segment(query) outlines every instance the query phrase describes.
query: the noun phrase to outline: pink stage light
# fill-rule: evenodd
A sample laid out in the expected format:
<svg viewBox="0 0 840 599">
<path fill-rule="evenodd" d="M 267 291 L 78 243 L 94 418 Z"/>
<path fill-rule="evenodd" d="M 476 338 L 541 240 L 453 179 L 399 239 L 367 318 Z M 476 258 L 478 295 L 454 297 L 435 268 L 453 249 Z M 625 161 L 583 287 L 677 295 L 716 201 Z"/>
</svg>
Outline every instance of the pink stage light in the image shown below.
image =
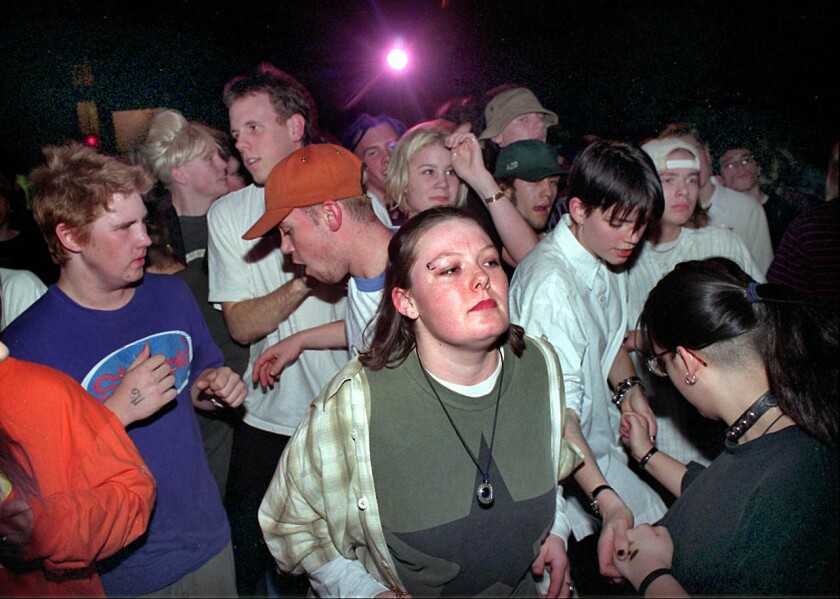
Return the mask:
<svg viewBox="0 0 840 599">
<path fill-rule="evenodd" d="M 408 54 L 403 50 L 399 48 L 394 48 L 388 52 L 386 59 L 388 66 L 395 71 L 403 71 L 408 66 L 409 58 Z"/>
</svg>

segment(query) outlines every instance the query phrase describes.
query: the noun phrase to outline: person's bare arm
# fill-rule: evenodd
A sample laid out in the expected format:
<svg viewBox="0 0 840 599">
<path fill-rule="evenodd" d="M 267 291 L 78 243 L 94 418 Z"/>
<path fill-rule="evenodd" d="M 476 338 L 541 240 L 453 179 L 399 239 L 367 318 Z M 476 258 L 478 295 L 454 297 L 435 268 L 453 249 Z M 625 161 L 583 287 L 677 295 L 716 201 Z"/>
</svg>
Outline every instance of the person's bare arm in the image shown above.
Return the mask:
<svg viewBox="0 0 840 599">
<path fill-rule="evenodd" d="M 296 332 L 266 349 L 254 363 L 252 378 L 253 383 L 260 383 L 263 388 L 270 387 L 275 381 L 279 379 L 283 369 L 290 363 L 297 359 L 304 350 L 311 349 L 338 349 L 347 347 L 345 320 L 339 320 Z"/>
<path fill-rule="evenodd" d="M 600 574 L 619 580 L 621 575 L 613 564 L 614 546 L 626 543 L 626 532 L 634 526 L 634 516 L 618 494 L 611 487 L 597 495 L 598 510 L 603 519 L 603 523 L 598 545 Z M 581 430 L 578 417 L 574 410 L 568 409 L 564 436 L 584 453 L 584 462 L 574 473 L 574 480 L 588 496 L 597 488 L 609 484 L 601 470 L 593 453 Z"/>
<path fill-rule="evenodd" d="M 639 463 L 647 457 L 645 464 L 641 467 L 653 476 L 676 497 L 680 497 L 682 481 L 687 471 L 686 466 L 669 455 L 661 451 L 654 449 L 655 445 L 651 440 L 647 420 L 634 412 L 629 412 L 622 415 L 621 431 L 620 432 L 622 441 L 629 449 L 632 457 Z"/>
<path fill-rule="evenodd" d="M 294 310 L 299 306 L 312 290 L 306 278 L 296 277 L 265 296 L 236 302 L 222 302 L 222 311 L 229 334 L 237 342 L 244 345 L 250 344 L 276 330 L 280 323 L 287 319 Z"/>
<path fill-rule="evenodd" d="M 486 206 L 503 244 L 506 255 L 505 259 L 513 266 L 517 265 L 539 241 L 537 234 L 525 220 L 507 196 L 503 194 Z M 480 147 L 473 133 L 457 133 L 448 136 L 445 142 L 447 147 L 451 149 L 453 166 L 457 174 L 482 198 L 494 197 L 500 190 L 499 185 L 484 165 Z"/>
</svg>

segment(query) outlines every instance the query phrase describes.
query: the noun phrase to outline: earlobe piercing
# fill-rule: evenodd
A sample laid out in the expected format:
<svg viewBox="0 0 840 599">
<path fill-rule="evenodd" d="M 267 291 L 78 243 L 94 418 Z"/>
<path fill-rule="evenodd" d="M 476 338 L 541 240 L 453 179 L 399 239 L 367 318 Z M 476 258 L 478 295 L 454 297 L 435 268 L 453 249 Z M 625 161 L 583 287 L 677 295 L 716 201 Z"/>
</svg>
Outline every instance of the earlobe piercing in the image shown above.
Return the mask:
<svg viewBox="0 0 840 599">
<path fill-rule="evenodd" d="M 696 375 L 692 373 L 686 372 L 685 375 L 685 383 L 688 385 L 693 385 L 697 382 Z"/>
</svg>

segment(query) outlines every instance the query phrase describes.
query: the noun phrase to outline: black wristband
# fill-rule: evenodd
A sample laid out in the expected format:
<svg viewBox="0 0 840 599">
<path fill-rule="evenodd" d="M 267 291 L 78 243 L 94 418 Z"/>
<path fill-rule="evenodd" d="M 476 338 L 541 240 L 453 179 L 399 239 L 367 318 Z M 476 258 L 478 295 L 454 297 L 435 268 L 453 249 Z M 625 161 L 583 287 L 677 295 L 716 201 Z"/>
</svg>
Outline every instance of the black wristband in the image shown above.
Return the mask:
<svg viewBox="0 0 840 599">
<path fill-rule="evenodd" d="M 658 578 L 664 575 L 672 575 L 672 570 L 669 568 L 661 568 L 654 570 L 647 575 L 641 583 L 638 589 L 639 595 L 643 597 L 645 594 L 649 586 Z"/>
<path fill-rule="evenodd" d="M 641 469 L 644 469 L 653 456 L 659 451 L 657 447 L 653 446 L 639 461 L 638 464 Z"/>
</svg>

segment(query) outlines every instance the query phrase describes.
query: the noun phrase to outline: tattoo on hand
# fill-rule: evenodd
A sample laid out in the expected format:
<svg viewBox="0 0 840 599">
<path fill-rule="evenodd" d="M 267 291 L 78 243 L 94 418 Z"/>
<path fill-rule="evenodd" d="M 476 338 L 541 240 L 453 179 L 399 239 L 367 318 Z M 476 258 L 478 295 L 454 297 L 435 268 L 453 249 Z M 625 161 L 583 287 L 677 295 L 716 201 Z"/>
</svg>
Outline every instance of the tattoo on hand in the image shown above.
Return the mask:
<svg viewBox="0 0 840 599">
<path fill-rule="evenodd" d="M 137 405 L 142 402 L 145 398 L 140 390 L 134 387 L 130 392 L 131 399 L 130 401 L 132 405 Z"/>
</svg>

